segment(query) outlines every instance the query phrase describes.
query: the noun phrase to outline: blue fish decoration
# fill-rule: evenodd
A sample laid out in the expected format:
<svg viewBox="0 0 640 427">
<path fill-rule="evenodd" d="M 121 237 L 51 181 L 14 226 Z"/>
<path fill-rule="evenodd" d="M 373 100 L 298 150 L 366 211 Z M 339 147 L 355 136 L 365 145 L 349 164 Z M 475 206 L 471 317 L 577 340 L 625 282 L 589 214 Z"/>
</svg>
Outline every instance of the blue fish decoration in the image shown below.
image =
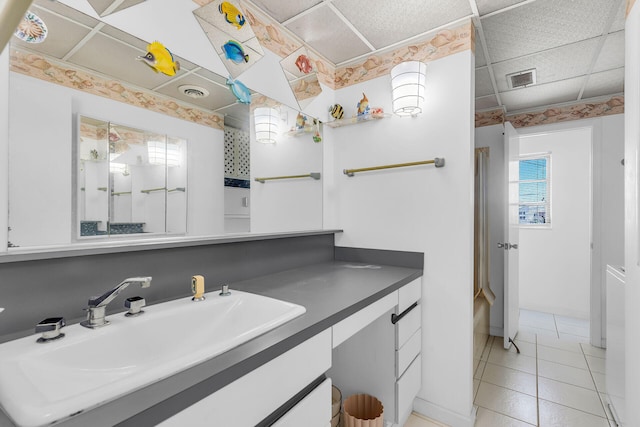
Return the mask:
<svg viewBox="0 0 640 427">
<path fill-rule="evenodd" d="M 243 48 L 241 44 L 234 40 L 230 40 L 222 46 L 222 49 L 225 54 L 226 59 L 230 60 L 237 64 L 240 64 L 244 61 L 246 64 L 249 60 L 249 55 L 245 53 Z"/>
<path fill-rule="evenodd" d="M 240 81 L 229 78 L 226 82 L 232 92 L 239 102 L 245 104 L 251 104 L 251 94 L 249 89 Z"/>
</svg>

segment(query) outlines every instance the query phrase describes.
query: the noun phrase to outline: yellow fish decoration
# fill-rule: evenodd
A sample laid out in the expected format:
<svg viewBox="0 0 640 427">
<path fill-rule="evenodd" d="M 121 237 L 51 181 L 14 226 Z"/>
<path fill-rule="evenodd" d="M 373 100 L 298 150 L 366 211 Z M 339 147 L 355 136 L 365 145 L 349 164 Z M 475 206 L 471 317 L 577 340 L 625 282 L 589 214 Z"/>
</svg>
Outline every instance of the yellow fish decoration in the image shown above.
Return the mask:
<svg viewBox="0 0 640 427">
<path fill-rule="evenodd" d="M 225 20 L 229 23 L 233 25 L 239 30 L 245 23 L 245 18 L 241 11 L 234 5 L 228 2 L 224 1 L 218 6 L 219 12 L 225 16 Z"/>
<path fill-rule="evenodd" d="M 138 56 L 137 59 L 141 60 L 156 72 L 160 72 L 169 76 L 174 76 L 180 68 L 179 62 L 174 60 L 173 56 L 169 50 L 161 43 L 157 41 L 155 41 L 147 46 L 147 52 L 145 56 Z"/>
</svg>

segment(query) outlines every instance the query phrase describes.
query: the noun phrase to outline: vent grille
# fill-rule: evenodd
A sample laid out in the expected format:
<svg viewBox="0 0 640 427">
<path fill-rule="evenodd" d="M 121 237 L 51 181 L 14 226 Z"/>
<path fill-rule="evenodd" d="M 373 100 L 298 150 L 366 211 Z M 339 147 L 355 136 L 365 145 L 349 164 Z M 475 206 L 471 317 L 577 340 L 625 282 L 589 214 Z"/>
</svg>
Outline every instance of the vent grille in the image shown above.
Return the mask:
<svg viewBox="0 0 640 427">
<path fill-rule="evenodd" d="M 527 87 L 536 84 L 536 69 L 532 69 L 514 73 L 506 75 L 508 85 L 510 89 L 513 89 Z"/>
<path fill-rule="evenodd" d="M 178 89 L 181 93 L 189 97 L 198 99 L 199 98 L 203 98 L 208 96 L 209 92 L 204 88 L 198 86 L 192 85 L 181 85 Z"/>
</svg>

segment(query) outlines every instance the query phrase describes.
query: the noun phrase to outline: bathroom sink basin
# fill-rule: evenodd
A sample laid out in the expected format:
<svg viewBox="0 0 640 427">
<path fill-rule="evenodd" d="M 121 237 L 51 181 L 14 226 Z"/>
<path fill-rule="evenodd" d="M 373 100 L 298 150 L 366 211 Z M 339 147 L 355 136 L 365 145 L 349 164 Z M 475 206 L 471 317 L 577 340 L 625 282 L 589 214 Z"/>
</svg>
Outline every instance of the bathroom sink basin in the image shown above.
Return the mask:
<svg viewBox="0 0 640 427">
<path fill-rule="evenodd" d="M 230 296 L 219 296 L 217 292 L 208 293 L 204 301 L 194 302 L 187 298 L 145 307 L 145 313 L 137 317 L 125 317 L 123 313 L 107 316 L 111 325 L 97 329 L 88 329 L 76 324 L 62 329 L 66 336 L 59 340 L 43 344 L 36 343 L 36 335 L 9 342 L 0 345 L 0 405 L 17 425 L 27 427 L 47 425 L 111 400 L 210 359 L 303 314 L 306 310 L 302 306 L 250 293 L 233 291 Z"/>
</svg>

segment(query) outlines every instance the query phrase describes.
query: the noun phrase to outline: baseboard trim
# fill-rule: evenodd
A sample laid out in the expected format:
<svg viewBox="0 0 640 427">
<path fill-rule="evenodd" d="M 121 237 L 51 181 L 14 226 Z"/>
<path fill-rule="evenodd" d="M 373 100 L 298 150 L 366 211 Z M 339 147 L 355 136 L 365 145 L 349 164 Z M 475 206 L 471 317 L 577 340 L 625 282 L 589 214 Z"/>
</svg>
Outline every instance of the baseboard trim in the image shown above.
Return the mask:
<svg viewBox="0 0 640 427">
<path fill-rule="evenodd" d="M 446 424 L 452 427 L 474 427 L 477 411 L 477 407 L 473 406 L 470 414 L 466 416 L 459 414 L 420 398 L 416 397 L 413 403 L 413 407 L 414 411 L 429 418 Z"/>
</svg>

